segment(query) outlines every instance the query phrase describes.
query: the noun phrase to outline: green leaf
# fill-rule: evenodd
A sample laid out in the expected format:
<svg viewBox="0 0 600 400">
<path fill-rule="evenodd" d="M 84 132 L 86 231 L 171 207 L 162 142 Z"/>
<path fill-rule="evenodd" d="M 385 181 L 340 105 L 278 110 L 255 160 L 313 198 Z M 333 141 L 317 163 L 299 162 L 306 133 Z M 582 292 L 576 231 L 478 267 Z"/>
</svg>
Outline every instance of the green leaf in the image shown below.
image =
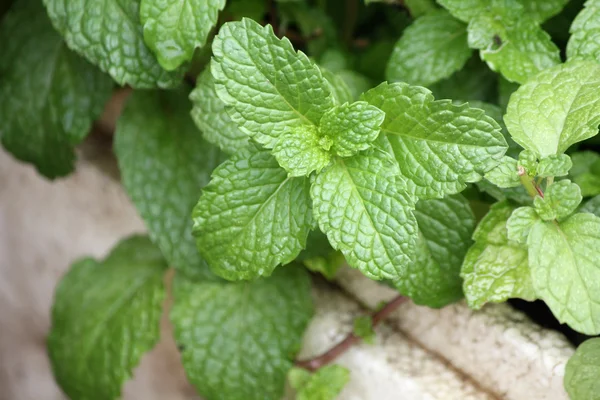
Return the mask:
<svg viewBox="0 0 600 400">
<path fill-rule="evenodd" d="M 320 134 L 331 142 L 331 150 L 338 155 L 342 157 L 349 157 L 360 151 L 368 149 L 379 134 L 381 125 L 385 118 L 385 113 L 379 109 L 363 101 L 359 101 L 354 103 L 337 106 L 325 113 L 320 123 Z"/>
<path fill-rule="evenodd" d="M 404 5 L 408 8 L 409 12 L 412 17 L 417 18 L 425 14 L 436 11 L 438 9 L 435 4 L 435 0 L 404 0 Z"/>
<path fill-rule="evenodd" d="M 238 128 L 237 124 L 234 123 L 226 112 L 225 105 L 216 94 L 214 82 L 209 67 L 204 70 L 198 78 L 196 87 L 189 96 L 193 104 L 193 108 L 191 114 L 194 121 L 203 134 L 204 138 L 208 141 L 216 145 L 229 154 L 234 154 L 238 151 L 248 146 L 248 136 Z"/>
<path fill-rule="evenodd" d="M 470 102 L 474 100 L 487 101 L 493 101 L 496 88 L 497 75 L 491 71 L 485 63 L 481 62 L 478 55 L 472 57 L 463 68 L 448 78 L 429 86 L 429 88 L 437 99 L 459 99 Z"/>
<path fill-rule="evenodd" d="M 600 381 L 597 376 L 600 376 L 600 338 L 591 338 L 579 345 L 575 353 L 566 364 L 564 380 L 565 388 L 571 400 L 597 400 L 600 392 Z"/>
<path fill-rule="evenodd" d="M 437 2 L 449 11 L 453 16 L 462 21 L 467 23 L 476 16 L 484 10 L 485 10 L 486 6 L 485 0 L 437 0 Z"/>
<path fill-rule="evenodd" d="M 581 192 L 578 186 L 569 180 L 563 180 L 554 183 L 548 187 L 543 197 L 537 196 L 534 200 L 534 207 L 541 218 L 546 221 L 551 221 L 557 219 L 564 219 L 573 213 L 578 207 L 582 200 Z"/>
<path fill-rule="evenodd" d="M 402 81 L 413 84 L 426 86 L 448 77 L 463 67 L 472 54 L 472 50 L 468 47 L 466 25 L 454 18 L 445 11 L 441 10 L 426 15 L 417 19 L 414 23 L 405 30 L 403 35 L 397 43 L 387 65 L 386 78 L 391 81 Z"/>
<path fill-rule="evenodd" d="M 175 340 L 182 349 L 182 361 L 187 377 L 203 397 L 211 399 L 251 400 L 277 399 L 282 397 L 287 372 L 293 365 L 294 356 L 301 347 L 303 333 L 313 313 L 310 279 L 305 270 L 297 265 L 290 265 L 279 269 L 270 277 L 249 282 L 230 283 L 226 282 L 199 282 L 176 276 L 173 288 L 175 302 L 170 316 L 174 329 Z"/>
<path fill-rule="evenodd" d="M 600 121 L 600 98 L 597 94 L 600 83 L 600 66 L 596 62 L 569 62 L 542 72 L 520 87 L 511 97 L 505 117 L 505 123 L 514 140 L 526 149 L 530 150 L 541 158 L 562 153 L 573 144 L 596 135 Z"/>
<path fill-rule="evenodd" d="M 300 386 L 295 400 L 335 400 L 341 392 L 350 379 L 350 371 L 342 366 L 336 365 L 327 365 L 317 370 L 314 374 L 304 378 L 307 380 Z"/>
<path fill-rule="evenodd" d="M 273 148 L 282 134 L 291 128 L 306 125 L 318 125 L 323 114 L 334 106 L 334 97 L 327 82 L 316 65 L 303 53 L 295 51 L 287 38 L 280 39 L 276 37 L 270 25 L 263 27 L 253 20 L 245 18 L 240 22 L 231 22 L 224 24 L 213 43 L 213 59 L 211 68 L 215 83 L 217 94 L 226 105 L 232 120 L 245 132 L 267 148 Z"/>
<path fill-rule="evenodd" d="M 532 286 L 531 274 L 528 262 L 527 247 L 508 240 L 507 221 L 515 209 L 507 202 L 501 202 L 493 205 L 488 213 L 482 220 L 475 231 L 473 238 L 476 242 L 468 251 L 463 264 L 461 274 L 464 280 L 463 288 L 468 305 L 472 308 L 479 309 L 488 302 L 503 302 L 510 298 L 521 298 L 527 300 L 536 300 L 536 294 Z"/>
<path fill-rule="evenodd" d="M 338 159 L 329 167 L 316 177 L 311 189 L 315 217 L 319 224 L 321 231 L 325 233 L 334 248 L 342 251 L 350 265 L 361 270 L 367 276 L 374 279 L 394 279 L 402 276 L 408 263 L 414 258 L 417 233 L 417 223 L 412 213 L 413 201 L 399 187 L 395 178 L 395 169 L 391 161 L 380 158 L 376 149 L 368 153 L 362 153 L 348 159 Z"/>
<path fill-rule="evenodd" d="M 589 0 L 584 4 L 585 8 L 581 11 L 573 21 L 570 30 L 571 35 L 567 45 L 566 53 L 569 60 L 578 58 L 594 60 L 600 62 L 600 0 Z"/>
<path fill-rule="evenodd" d="M 293 177 L 306 176 L 310 175 L 313 171 L 319 172 L 331 163 L 332 158 L 328 150 L 329 144 L 324 145 L 320 134 L 318 128 L 313 125 L 301 125 L 301 126 L 290 128 L 289 131 L 282 133 L 273 149 L 272 153 L 275 157 L 280 165 Z"/>
<path fill-rule="evenodd" d="M 592 198 L 586 202 L 579 208 L 579 212 L 587 212 L 595 215 L 599 217 L 600 217 L 600 195 L 599 195 Z"/>
<path fill-rule="evenodd" d="M 416 210 L 413 212 L 418 222 L 419 236 L 417 251 L 415 260 L 407 265 L 406 272 L 403 277 L 394 281 L 394 286 L 403 294 L 410 297 L 417 304 L 438 308 L 458 300 L 463 297 L 460 273 L 462 262 L 465 255 L 472 243 L 471 236 L 475 227 L 475 218 L 467 200 L 462 195 L 453 195 L 442 199 L 428 200 L 420 200 L 416 205 Z"/>
<path fill-rule="evenodd" d="M 168 71 L 174 70 L 185 62 L 191 60 L 195 49 L 205 44 L 210 32 L 217 22 L 218 14 L 225 6 L 226 0 L 187 0 L 174 2 L 167 0 L 141 0 L 140 9 L 140 18 L 142 23 L 145 42 L 156 55 L 161 66 Z"/>
<path fill-rule="evenodd" d="M 49 178 L 64 176 L 73 170 L 75 159 L 74 147 L 81 142 L 91 129 L 92 121 L 99 117 L 111 93 L 112 85 L 110 78 L 69 50 L 48 19 L 44 7 L 35 0 L 18 0 L 3 19 L 0 28 L 0 41 L 3 45 L 0 55 L 0 138 L 4 147 L 20 160 L 33 163 L 40 173 Z"/>
<path fill-rule="evenodd" d="M 584 197 L 595 196 L 600 194 L 600 157 L 597 153 L 590 151 L 585 151 L 572 154 L 572 158 L 573 166 L 569 173 L 575 183 L 580 186 L 582 195 Z"/>
<path fill-rule="evenodd" d="M 559 13 L 569 0 L 484 0 L 438 0 L 439 3 L 446 8 L 456 17 L 466 22 L 468 22 L 485 11 L 492 11 L 498 14 L 502 14 L 513 13 L 512 17 L 524 15 L 533 19 L 535 22 L 540 23 Z"/>
<path fill-rule="evenodd" d="M 353 328 L 353 334 L 358 337 L 361 338 L 364 343 L 370 344 L 374 344 L 376 334 L 373 328 L 373 322 L 371 316 L 360 316 L 354 319 Z"/>
<path fill-rule="evenodd" d="M 331 92 L 334 97 L 336 104 L 343 104 L 347 102 L 351 102 L 355 99 L 351 90 L 344 79 L 336 73 L 331 72 L 323 67 L 319 67 L 323 76 L 326 80 L 329 86 Z"/>
<path fill-rule="evenodd" d="M 319 273 L 328 280 L 334 280 L 339 270 L 346 265 L 346 261 L 340 251 L 333 251 L 329 254 L 324 256 L 318 256 L 304 259 L 302 263 L 311 271 Z"/>
<path fill-rule="evenodd" d="M 600 218 L 588 213 L 576 214 L 564 221 L 559 223 L 541 221 L 535 224 L 530 233 L 528 240 L 530 267 L 533 284 L 536 293 L 549 307 L 560 322 L 566 323 L 575 330 L 584 334 L 593 335 L 600 334 Z"/>
<path fill-rule="evenodd" d="M 538 163 L 538 157 L 532 151 L 524 150 L 519 153 L 518 159 L 518 166 L 523 168 L 529 176 L 533 177 L 537 175 Z"/>
<path fill-rule="evenodd" d="M 521 244 L 526 244 L 531 229 L 536 222 L 541 220 L 534 207 L 525 206 L 527 207 L 520 207 L 513 211 L 506 223 L 507 235 L 508 240 Z"/>
<path fill-rule="evenodd" d="M 190 103 L 184 90 L 170 91 L 134 91 L 127 103 L 117 124 L 114 145 L 123 184 L 149 230 L 150 237 L 160 248 L 169 264 L 182 271 L 209 279 L 214 276 L 198 253 L 192 233 L 192 224 L 189 216 L 200 194 L 200 189 L 208 183 L 212 171 L 224 158 L 217 148 L 202 140 L 189 114 Z"/>
<path fill-rule="evenodd" d="M 250 149 L 237 154 L 214 170 L 211 181 L 203 190 L 202 195 L 192 214 L 194 222 L 193 230 L 198 248 L 215 273 L 229 280 L 251 279 L 261 276 L 269 276 L 278 265 L 291 262 L 305 246 L 308 233 L 314 224 L 311 209 L 308 178 L 289 178 L 287 173 L 267 151 Z"/>
<path fill-rule="evenodd" d="M 435 100 L 427 89 L 402 83 L 388 84 L 384 83 L 362 95 L 362 99 L 386 112 L 386 118 L 382 126 L 382 133 L 386 134 L 400 167 L 402 176 L 406 178 L 409 193 L 422 198 L 440 198 L 447 194 L 457 193 L 465 189 L 468 182 L 476 182 L 481 180 L 483 174 L 497 165 L 506 151 L 507 145 L 497 122 L 486 115 L 482 109 L 470 108 L 467 104 L 455 105 L 449 100 Z"/>
<path fill-rule="evenodd" d="M 560 13 L 565 6 L 570 0 L 520 0 L 524 7 L 526 13 L 530 16 L 536 21 L 541 23 Z"/>
<path fill-rule="evenodd" d="M 540 159 L 539 164 L 537 168 L 537 175 L 540 177 L 557 177 L 564 176 L 568 175 L 569 171 L 573 165 L 571 159 L 568 155 L 564 154 L 554 155 L 546 157 Z"/>
<path fill-rule="evenodd" d="M 116 246 L 108 257 L 101 262 L 88 258 L 77 261 L 62 279 L 56 290 L 52 312 L 52 325 L 48 339 L 48 350 L 55 377 L 65 394 L 74 399 L 109 400 L 120 398 L 122 385 L 128 379 L 144 354 L 159 341 L 160 321 L 164 297 L 163 276 L 167 267 L 159 251 L 146 237 L 134 236 L 123 241 Z"/>
<path fill-rule="evenodd" d="M 521 184 L 519 175 L 518 174 L 518 164 L 516 159 L 507 156 L 503 156 L 501 163 L 486 173 L 484 176 L 488 181 L 501 188 L 508 188 L 517 187 Z"/>
<path fill-rule="evenodd" d="M 350 91 L 352 101 L 358 100 L 361 94 L 366 91 L 373 87 L 373 83 L 370 79 L 363 75 L 357 72 L 350 70 L 342 70 L 337 72 L 337 76 L 341 78 L 346 84 Z"/>
<path fill-rule="evenodd" d="M 68 46 L 102 69 L 121 85 L 130 85 L 135 88 L 169 88 L 179 85 L 183 74 L 183 70 L 168 72 L 162 69 L 151 50 L 144 43 L 143 28 L 139 21 L 140 0 L 125 1 L 121 0 L 43 0 L 53 25 L 63 36 Z"/>
</svg>

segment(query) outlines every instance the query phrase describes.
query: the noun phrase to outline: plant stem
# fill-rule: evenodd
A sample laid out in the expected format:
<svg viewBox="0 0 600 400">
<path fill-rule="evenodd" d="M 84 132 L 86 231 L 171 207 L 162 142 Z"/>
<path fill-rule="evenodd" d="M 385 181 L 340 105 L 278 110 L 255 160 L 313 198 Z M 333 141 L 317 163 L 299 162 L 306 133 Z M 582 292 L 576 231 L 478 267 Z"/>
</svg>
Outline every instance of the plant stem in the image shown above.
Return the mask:
<svg viewBox="0 0 600 400">
<path fill-rule="evenodd" d="M 349 349 L 355 344 L 361 341 L 361 338 L 351 333 L 339 343 L 324 353 L 311 359 L 298 361 L 296 362 L 296 366 L 311 371 L 315 371 L 325 365 L 332 361 Z M 378 311 L 373 314 L 371 318 L 373 328 L 393 312 L 402 304 L 408 300 L 408 298 L 402 295 L 398 295 L 387 303 Z"/>
<path fill-rule="evenodd" d="M 522 184 L 525 188 L 530 196 L 535 197 L 539 194 L 542 198 L 544 194 L 540 194 L 533 180 L 527 173 L 523 167 L 519 166 L 518 174 L 521 182 Z"/>
</svg>

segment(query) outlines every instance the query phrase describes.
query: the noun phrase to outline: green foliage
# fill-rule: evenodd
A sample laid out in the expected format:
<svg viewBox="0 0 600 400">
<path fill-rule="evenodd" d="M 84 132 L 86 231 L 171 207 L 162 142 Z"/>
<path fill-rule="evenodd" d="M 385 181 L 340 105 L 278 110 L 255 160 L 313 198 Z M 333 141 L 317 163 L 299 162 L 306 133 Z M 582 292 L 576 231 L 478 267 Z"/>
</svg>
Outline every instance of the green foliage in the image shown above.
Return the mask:
<svg viewBox="0 0 600 400">
<path fill-rule="evenodd" d="M 343 388 L 350 379 L 350 371 L 343 367 L 338 365 L 329 365 L 319 369 L 312 375 L 304 369 L 295 368 L 290 371 L 289 379 L 292 386 L 297 391 L 296 400 L 334 400 L 342 390 Z"/>
<path fill-rule="evenodd" d="M 564 381 L 566 390 L 572 400 L 596 400 L 600 391 L 600 380 L 597 379 L 600 372 L 600 338 L 594 338 L 586 341 L 579 345 L 575 354 L 566 365 Z"/>
<path fill-rule="evenodd" d="M 353 334 L 358 337 L 362 339 L 365 343 L 369 344 L 373 344 L 375 340 L 375 332 L 373 328 L 373 324 L 371 316 L 361 316 L 356 318 L 355 318 L 353 326 Z"/>
</svg>

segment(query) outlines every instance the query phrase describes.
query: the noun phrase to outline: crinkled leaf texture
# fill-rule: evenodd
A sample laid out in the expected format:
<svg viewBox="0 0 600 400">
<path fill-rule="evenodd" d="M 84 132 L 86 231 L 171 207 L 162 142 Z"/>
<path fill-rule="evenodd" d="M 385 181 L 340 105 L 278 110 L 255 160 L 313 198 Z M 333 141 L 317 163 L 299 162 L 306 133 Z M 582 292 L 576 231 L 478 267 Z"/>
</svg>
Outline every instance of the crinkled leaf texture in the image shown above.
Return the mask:
<svg viewBox="0 0 600 400">
<path fill-rule="evenodd" d="M 309 191 L 310 185 L 309 179 L 304 177 L 290 177 L 269 152 L 252 147 L 233 156 L 214 171 L 210 183 L 205 187 L 192 215 L 194 221 L 193 232 L 199 250 L 215 273 L 229 280 L 252 279 L 261 276 L 269 276 L 278 265 L 291 262 L 305 246 L 308 233 L 314 225 Z"/>
<path fill-rule="evenodd" d="M 192 223 L 190 215 L 200 195 L 200 189 L 208 183 L 212 170 L 223 161 L 223 155 L 219 149 L 204 141 L 189 115 L 190 104 L 185 90 L 171 91 L 134 91 L 127 103 L 117 124 L 114 146 L 124 187 L 146 224 L 151 238 L 160 248 L 170 265 L 186 273 L 200 275 L 206 280 L 214 276 L 198 252 L 192 234 Z"/>
<path fill-rule="evenodd" d="M 568 59 L 578 58 L 591 59 L 600 61 L 600 0 L 589 0 L 584 4 L 585 8 L 581 11 L 573 21 L 570 30 L 571 35 L 568 42 L 566 51 Z"/>
<path fill-rule="evenodd" d="M 463 264 L 461 274 L 464 280 L 463 289 L 468 304 L 471 308 L 478 309 L 488 302 L 503 302 L 510 298 L 521 298 L 527 300 L 533 300 L 537 298 L 533 288 L 530 269 L 528 263 L 528 254 L 526 245 L 508 241 L 506 224 L 514 209 L 508 202 L 501 202 L 493 205 L 488 213 L 479 224 L 473 236 L 475 243 L 468 251 Z"/>
<path fill-rule="evenodd" d="M 182 351 L 182 362 L 189 380 L 204 397 L 211 399 L 246 400 L 280 399 L 282 395 L 287 372 L 293 365 L 294 355 L 300 350 L 302 335 L 313 313 L 310 279 L 305 270 L 298 265 L 292 264 L 278 269 L 271 277 L 250 282 L 199 282 L 176 276 L 173 288 L 175 302 L 170 316 L 174 329 L 175 338 Z"/>
<path fill-rule="evenodd" d="M 484 176 L 488 181 L 501 188 L 511 188 L 519 186 L 521 184 L 518 172 L 518 164 L 516 159 L 505 155 L 502 159 L 501 163 L 486 173 Z"/>
<path fill-rule="evenodd" d="M 74 146 L 81 142 L 91 129 L 92 121 L 100 115 L 112 89 L 112 79 L 68 49 L 60 36 L 54 29 L 48 19 L 43 5 L 34 0 L 18 0 L 0 23 L 0 42 L 3 46 L 0 55 L 0 138 L 5 148 L 20 160 L 33 163 L 41 174 L 49 178 L 64 176 L 73 170 L 75 159 Z"/>
<path fill-rule="evenodd" d="M 466 25 L 453 17 L 445 11 L 440 10 L 416 19 L 414 23 L 405 30 L 402 36 L 395 46 L 386 68 L 386 78 L 391 81 L 401 81 L 418 85 L 426 86 L 448 77 L 463 67 L 472 54 L 472 50 L 468 47 Z"/>
<path fill-rule="evenodd" d="M 440 198 L 448 194 L 455 194 L 465 189 L 468 182 L 476 182 L 482 179 L 483 174 L 498 164 L 507 150 L 507 145 L 497 122 L 479 109 L 471 108 L 466 104 L 455 105 L 449 100 L 441 100 L 435 101 L 430 91 L 424 88 L 403 83 L 383 84 L 363 94 L 362 99 L 384 111 L 387 115 L 380 131 L 387 137 L 401 171 L 401 175 L 406 179 L 408 192 L 419 198 Z"/>
<path fill-rule="evenodd" d="M 405 274 L 406 266 L 415 258 L 415 244 L 417 236 L 417 225 L 412 211 L 414 207 L 413 201 L 402 189 L 394 175 L 395 169 L 392 160 L 381 156 L 379 149 L 374 149 L 367 153 L 362 153 L 348 159 L 338 158 L 335 162 L 316 177 L 311 189 L 315 218 L 335 249 L 341 250 L 350 265 L 361 270 L 364 274 L 373 279 L 397 279 Z"/>
<path fill-rule="evenodd" d="M 291 128 L 280 136 L 279 139 L 272 152 L 281 167 L 283 167 L 292 177 L 303 176 L 308 176 L 314 171 L 319 172 L 324 168 L 331 163 L 331 156 L 327 149 L 328 146 L 323 145 L 318 128 L 313 125 L 303 125 Z"/>
<path fill-rule="evenodd" d="M 543 158 L 540 161 L 537 170 L 537 175 L 540 177 L 557 177 L 568 175 L 569 171 L 573 166 L 571 158 L 565 154 L 561 154 L 559 155 L 554 155 Z"/>
<path fill-rule="evenodd" d="M 526 244 L 530 231 L 534 224 L 540 220 L 540 218 L 536 211 L 533 207 L 526 206 L 524 207 L 520 207 L 514 210 L 506 223 L 507 235 L 508 240 L 511 241 L 522 244 Z"/>
<path fill-rule="evenodd" d="M 574 61 L 541 72 L 519 88 L 511 97 L 504 120 L 512 138 L 524 148 L 530 150 L 541 158 L 562 153 L 573 144 L 596 135 L 600 121 L 600 98 L 597 91 L 600 86 L 600 64 L 589 61 Z"/>
<path fill-rule="evenodd" d="M 326 111 L 333 107 L 335 101 L 329 85 L 318 68 L 304 53 L 296 52 L 287 38 L 280 39 L 276 37 L 270 25 L 264 27 L 252 20 L 245 18 L 241 21 L 225 23 L 213 43 L 213 57 L 211 69 L 214 78 L 217 94 L 226 105 L 232 120 L 245 132 L 267 148 L 273 148 L 282 134 L 291 128 L 303 125 L 318 125 L 321 118 Z"/>
<path fill-rule="evenodd" d="M 319 369 L 313 374 L 306 378 L 306 380 L 298 389 L 296 396 L 296 400 L 335 400 L 350 379 L 350 371 L 343 366 L 335 365 L 327 365 Z"/>
<path fill-rule="evenodd" d="M 159 251 L 146 237 L 134 236 L 123 241 L 116 246 L 107 258 L 100 262 L 90 258 L 82 259 L 74 264 L 58 285 L 52 310 L 52 325 L 48 339 L 48 350 L 55 377 L 64 392 L 72 399 L 109 400 L 120 398 L 121 388 L 124 382 L 131 377 L 133 370 L 144 354 L 152 348 L 159 339 L 159 325 L 165 293 L 163 278 L 167 266 Z"/>
<path fill-rule="evenodd" d="M 53 25 L 63 36 L 69 47 L 79 53 L 113 77 L 121 85 L 128 84 L 135 88 L 174 87 L 180 84 L 184 70 L 168 72 L 162 69 L 152 52 L 144 42 L 142 25 L 139 21 L 140 0 L 43 0 Z"/>
<path fill-rule="evenodd" d="M 588 335 L 596 335 L 600 333 L 600 218 L 587 212 L 574 215 L 561 223 L 540 221 L 534 225 L 528 237 L 529 256 L 532 280 L 536 293 L 549 307 L 560 322 L 566 323 L 575 330 Z"/>
<path fill-rule="evenodd" d="M 575 353 L 568 361 L 565 370 L 564 382 L 566 390 L 572 400 L 595 400 L 600 392 L 600 379 L 597 378 L 600 376 L 600 338 L 591 338 L 579 345 Z"/>
<path fill-rule="evenodd" d="M 196 47 L 203 46 L 206 42 L 208 35 L 217 22 L 219 12 L 224 8 L 226 0 L 185 0 L 181 1 L 161 0 L 141 0 L 140 9 L 140 16 L 143 28 L 145 42 L 153 51 L 162 67 L 169 71 L 175 69 L 185 62 L 191 60 Z"/>
<path fill-rule="evenodd" d="M 452 195 L 442 199 L 420 200 L 416 205 L 414 213 L 417 220 L 420 235 L 417 247 L 417 253 L 414 262 L 408 264 L 405 276 L 395 281 L 394 285 L 401 293 L 410 297 L 417 304 L 422 304 L 431 307 L 442 307 L 463 297 L 460 271 L 464 257 L 472 242 L 471 237 L 475 227 L 475 218 L 467 200 L 462 195 Z"/>
<path fill-rule="evenodd" d="M 544 197 L 537 196 L 534 200 L 534 206 L 539 216 L 544 220 L 548 221 L 564 219 L 573 213 L 582 201 L 581 191 L 577 185 L 565 179 L 552 184 L 546 190 Z"/>
</svg>

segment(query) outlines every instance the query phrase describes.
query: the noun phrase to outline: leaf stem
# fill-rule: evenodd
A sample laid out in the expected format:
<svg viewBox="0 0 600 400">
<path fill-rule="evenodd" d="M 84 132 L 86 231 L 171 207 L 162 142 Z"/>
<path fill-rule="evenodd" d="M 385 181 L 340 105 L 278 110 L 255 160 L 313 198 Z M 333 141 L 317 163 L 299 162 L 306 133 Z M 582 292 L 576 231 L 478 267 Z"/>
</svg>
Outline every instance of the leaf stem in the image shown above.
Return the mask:
<svg viewBox="0 0 600 400">
<path fill-rule="evenodd" d="M 530 196 L 535 197 L 539 195 L 543 198 L 543 194 L 539 188 L 535 184 L 533 179 L 528 175 L 526 170 L 521 166 L 519 166 L 518 173 L 520 180 L 522 184 L 525 188 Z"/>
<path fill-rule="evenodd" d="M 329 363 L 349 349 L 355 344 L 361 341 L 361 338 L 351 333 L 343 339 L 343 340 L 333 347 L 322 354 L 311 359 L 297 361 L 296 366 L 310 371 L 314 371 Z M 408 298 L 402 295 L 398 295 L 387 303 L 378 311 L 371 316 L 372 326 L 374 327 L 388 316 L 402 304 L 408 300 Z"/>
</svg>

